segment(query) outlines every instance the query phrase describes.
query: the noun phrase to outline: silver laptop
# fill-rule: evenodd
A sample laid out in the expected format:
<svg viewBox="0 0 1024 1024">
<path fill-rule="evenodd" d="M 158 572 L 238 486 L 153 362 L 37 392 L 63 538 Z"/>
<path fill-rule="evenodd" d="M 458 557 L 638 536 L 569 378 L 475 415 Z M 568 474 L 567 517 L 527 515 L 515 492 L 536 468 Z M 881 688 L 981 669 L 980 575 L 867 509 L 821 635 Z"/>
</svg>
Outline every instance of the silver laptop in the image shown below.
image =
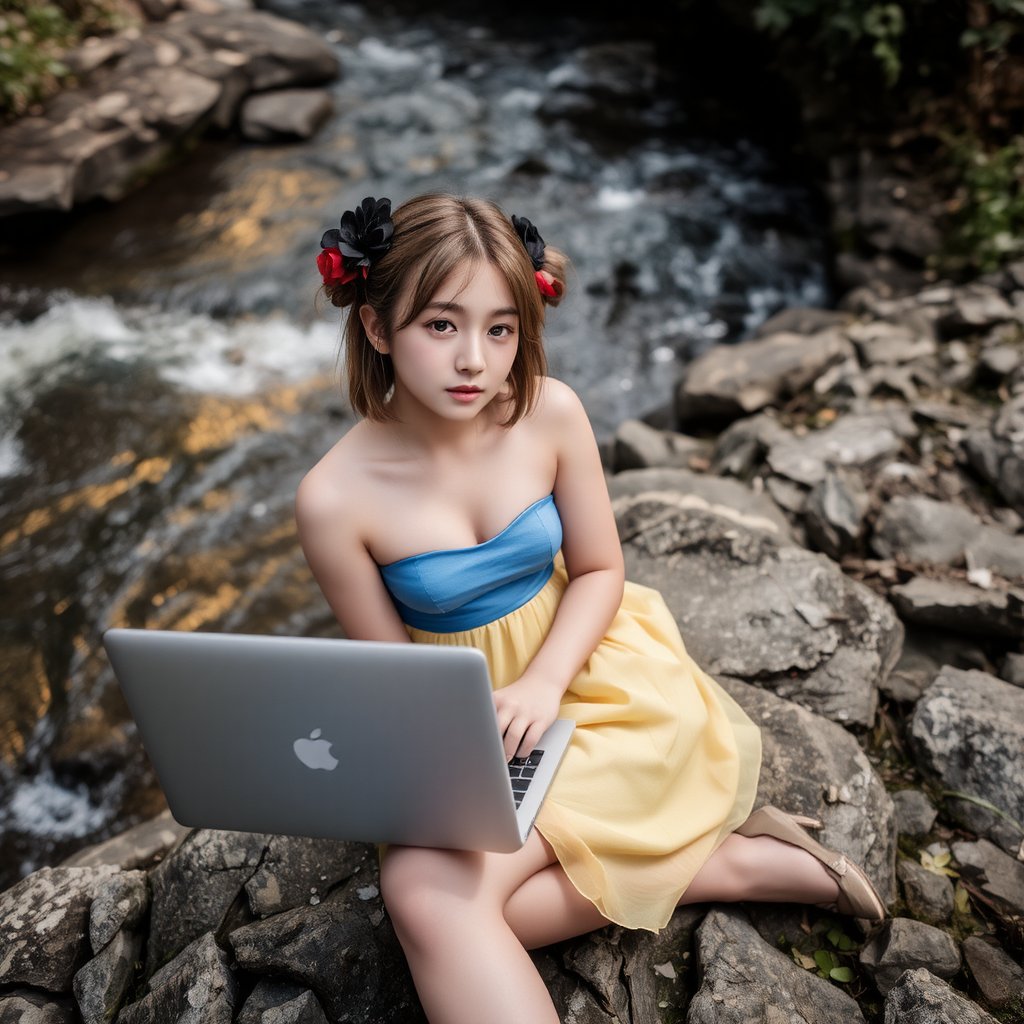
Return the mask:
<svg viewBox="0 0 1024 1024">
<path fill-rule="evenodd" d="M 111 628 L 103 634 L 104 645 L 174 818 L 185 826 L 375 842 L 510 852 L 523 846 L 571 738 L 575 722 L 559 719 L 547 730 L 528 759 L 506 760 L 499 732 L 485 655 L 475 648 L 387 642 Z"/>
</svg>

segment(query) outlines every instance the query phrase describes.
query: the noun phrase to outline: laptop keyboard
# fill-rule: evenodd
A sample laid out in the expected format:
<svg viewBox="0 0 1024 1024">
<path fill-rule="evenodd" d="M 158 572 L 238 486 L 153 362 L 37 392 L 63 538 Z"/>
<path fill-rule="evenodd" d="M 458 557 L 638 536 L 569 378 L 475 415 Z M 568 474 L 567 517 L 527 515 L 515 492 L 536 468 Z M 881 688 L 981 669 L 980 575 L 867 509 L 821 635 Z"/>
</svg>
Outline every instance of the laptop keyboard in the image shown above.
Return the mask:
<svg viewBox="0 0 1024 1024">
<path fill-rule="evenodd" d="M 508 763 L 509 774 L 516 806 L 518 808 L 535 774 L 536 769 L 545 751 L 535 748 L 528 757 L 513 757 Z"/>
</svg>

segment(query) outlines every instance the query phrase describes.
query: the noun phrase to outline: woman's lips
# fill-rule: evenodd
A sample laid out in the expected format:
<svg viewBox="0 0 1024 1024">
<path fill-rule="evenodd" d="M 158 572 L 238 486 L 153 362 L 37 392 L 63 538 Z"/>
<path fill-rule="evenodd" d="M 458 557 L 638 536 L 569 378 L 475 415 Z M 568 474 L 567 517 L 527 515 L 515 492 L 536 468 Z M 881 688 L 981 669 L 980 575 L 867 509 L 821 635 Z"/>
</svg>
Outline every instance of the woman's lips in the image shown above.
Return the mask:
<svg viewBox="0 0 1024 1024">
<path fill-rule="evenodd" d="M 483 392 L 479 389 L 447 389 L 450 394 L 459 401 L 466 403 L 470 402 Z"/>
</svg>

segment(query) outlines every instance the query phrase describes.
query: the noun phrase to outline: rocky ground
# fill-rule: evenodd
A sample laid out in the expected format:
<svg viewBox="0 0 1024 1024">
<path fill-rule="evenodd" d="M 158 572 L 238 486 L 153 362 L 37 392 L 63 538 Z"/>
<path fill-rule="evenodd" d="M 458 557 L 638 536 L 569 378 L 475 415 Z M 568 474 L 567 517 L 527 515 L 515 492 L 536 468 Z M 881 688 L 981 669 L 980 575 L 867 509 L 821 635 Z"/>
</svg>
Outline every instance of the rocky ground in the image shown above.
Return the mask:
<svg viewBox="0 0 1024 1024">
<path fill-rule="evenodd" d="M 658 936 L 613 927 L 533 953 L 567 1023 L 884 1021 L 888 1024 L 1024 1020 L 1024 643 L 1024 264 L 965 286 L 938 283 L 898 300 L 857 288 L 834 310 L 791 309 L 774 317 L 749 342 L 710 350 L 689 366 L 672 407 L 623 424 L 604 454 L 629 577 L 662 591 L 692 655 L 732 693 L 763 728 L 764 760 L 758 799 L 821 818 L 823 841 L 862 862 L 889 904 L 893 918 L 864 932 L 853 921 L 803 907 L 749 904 L 681 909 Z M 423 1018 L 379 893 L 373 847 L 312 839 L 180 828 L 166 814 L 23 880 L 0 896 L 0 1021 L 130 1021 L 193 1019 L 216 1021 L 415 1021 Z"/>
</svg>

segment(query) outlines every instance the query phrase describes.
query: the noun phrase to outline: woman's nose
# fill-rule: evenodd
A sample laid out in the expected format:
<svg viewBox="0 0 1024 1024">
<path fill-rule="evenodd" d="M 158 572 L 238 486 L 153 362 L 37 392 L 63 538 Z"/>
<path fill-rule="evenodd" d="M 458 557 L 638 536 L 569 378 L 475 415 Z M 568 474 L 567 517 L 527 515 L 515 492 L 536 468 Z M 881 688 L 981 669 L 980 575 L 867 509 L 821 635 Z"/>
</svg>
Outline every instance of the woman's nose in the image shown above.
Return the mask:
<svg viewBox="0 0 1024 1024">
<path fill-rule="evenodd" d="M 482 370 L 485 366 L 483 345 L 482 339 L 470 332 L 464 336 L 458 350 L 456 365 L 457 369 L 463 370 L 476 371 Z"/>
</svg>

